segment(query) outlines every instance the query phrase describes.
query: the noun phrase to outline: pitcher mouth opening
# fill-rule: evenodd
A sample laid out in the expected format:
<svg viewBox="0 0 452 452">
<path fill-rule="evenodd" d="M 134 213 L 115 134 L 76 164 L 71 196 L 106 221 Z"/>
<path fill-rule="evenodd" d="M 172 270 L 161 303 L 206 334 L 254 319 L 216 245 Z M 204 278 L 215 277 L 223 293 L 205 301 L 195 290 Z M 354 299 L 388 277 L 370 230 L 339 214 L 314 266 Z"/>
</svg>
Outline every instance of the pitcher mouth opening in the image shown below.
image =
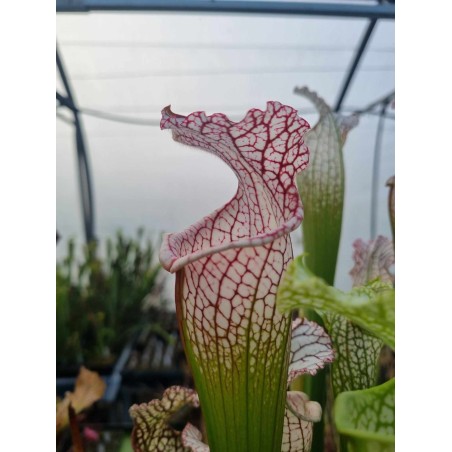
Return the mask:
<svg viewBox="0 0 452 452">
<path fill-rule="evenodd" d="M 210 116 L 201 111 L 185 116 L 173 113 L 169 105 L 162 110 L 161 128 L 172 130 L 175 141 L 205 150 L 222 159 L 233 171 L 238 179 L 238 188 L 234 197 L 222 207 L 179 233 L 165 234 L 160 252 L 160 262 L 167 271 L 174 273 L 190 263 L 210 255 L 231 249 L 262 246 L 290 233 L 300 225 L 303 218 L 303 210 L 295 179 L 297 173 L 306 168 L 309 161 L 309 152 L 303 137 L 310 127 L 306 121 L 299 117 L 296 109 L 269 100 L 265 111 L 254 109 L 249 110 L 240 122 L 230 121 L 225 114 L 217 113 Z"/>
<path fill-rule="evenodd" d="M 289 220 L 284 223 L 279 227 L 269 232 L 246 238 L 228 242 L 223 244 L 206 248 L 184 255 L 177 254 L 174 250 L 174 242 L 178 242 L 178 237 L 187 232 L 164 234 L 159 256 L 162 266 L 171 273 L 175 273 L 188 264 L 196 261 L 202 258 L 230 249 L 261 246 L 270 243 L 283 236 L 287 235 L 299 227 L 303 218 L 303 212 L 300 205 L 298 212 Z"/>
</svg>

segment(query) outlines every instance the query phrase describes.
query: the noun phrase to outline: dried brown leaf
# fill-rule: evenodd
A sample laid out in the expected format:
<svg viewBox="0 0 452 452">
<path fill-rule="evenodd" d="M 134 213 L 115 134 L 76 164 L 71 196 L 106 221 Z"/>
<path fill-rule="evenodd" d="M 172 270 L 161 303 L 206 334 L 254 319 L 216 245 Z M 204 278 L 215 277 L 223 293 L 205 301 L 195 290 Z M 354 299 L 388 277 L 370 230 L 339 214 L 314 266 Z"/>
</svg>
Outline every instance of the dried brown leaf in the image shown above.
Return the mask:
<svg viewBox="0 0 452 452">
<path fill-rule="evenodd" d="M 67 426 L 69 423 L 69 416 L 68 411 L 70 404 L 77 414 L 91 406 L 95 402 L 101 399 L 106 389 L 106 385 L 104 381 L 97 372 L 91 371 L 82 366 L 80 369 L 79 374 L 76 380 L 74 392 L 67 392 L 63 400 L 57 401 L 56 412 L 56 429 L 57 433 Z"/>
</svg>

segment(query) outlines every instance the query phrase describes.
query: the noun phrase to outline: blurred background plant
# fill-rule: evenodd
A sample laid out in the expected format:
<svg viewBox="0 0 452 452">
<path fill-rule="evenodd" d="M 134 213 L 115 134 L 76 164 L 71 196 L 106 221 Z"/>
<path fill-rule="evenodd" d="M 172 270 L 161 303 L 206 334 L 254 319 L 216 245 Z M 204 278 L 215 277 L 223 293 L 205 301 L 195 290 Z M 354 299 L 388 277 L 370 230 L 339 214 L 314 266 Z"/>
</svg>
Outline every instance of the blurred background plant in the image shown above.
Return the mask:
<svg viewBox="0 0 452 452">
<path fill-rule="evenodd" d="M 57 367 L 61 369 L 77 369 L 81 363 L 97 369 L 111 366 L 125 344 L 150 321 L 150 306 L 164 306 L 166 302 L 162 297 L 163 281 L 156 252 L 157 247 L 146 237 L 143 229 L 138 229 L 136 237 L 126 237 L 119 231 L 114 239 L 106 239 L 104 252 L 101 256 L 99 243 L 95 242 L 82 246 L 80 260 L 76 240 L 68 240 L 67 256 L 56 265 L 56 289 Z"/>
</svg>

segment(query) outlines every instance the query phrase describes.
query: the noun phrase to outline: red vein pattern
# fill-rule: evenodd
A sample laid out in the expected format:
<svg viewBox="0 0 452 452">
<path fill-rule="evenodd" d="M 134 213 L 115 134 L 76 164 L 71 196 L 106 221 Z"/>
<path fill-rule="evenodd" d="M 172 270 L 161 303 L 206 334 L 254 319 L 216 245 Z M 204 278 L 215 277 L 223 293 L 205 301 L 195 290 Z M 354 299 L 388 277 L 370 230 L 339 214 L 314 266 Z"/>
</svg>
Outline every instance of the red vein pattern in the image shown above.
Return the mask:
<svg viewBox="0 0 452 452">
<path fill-rule="evenodd" d="M 330 314 L 326 316 L 325 323 L 332 338 L 337 357 L 332 369 L 332 386 L 335 394 L 346 391 L 359 390 L 372 387 L 377 384 L 378 372 L 378 359 L 380 355 L 383 343 L 380 339 L 365 331 L 357 325 L 338 314 Z M 363 286 L 376 278 L 385 283 L 394 283 L 394 275 L 389 271 L 394 262 L 394 249 L 392 240 L 379 235 L 376 239 L 365 242 L 359 238 L 353 243 L 354 251 L 353 257 L 354 265 L 350 273 L 353 279 L 353 287 Z"/>
<path fill-rule="evenodd" d="M 181 436 L 183 445 L 189 449 L 193 452 L 209 452 L 210 450 L 206 444 L 202 442 L 202 435 L 200 431 L 196 427 L 189 423 L 188 422 L 182 432 Z"/>
<path fill-rule="evenodd" d="M 155 399 L 148 403 L 144 403 L 139 405 L 135 404 L 130 408 L 129 413 L 134 423 L 134 427 L 132 433 L 132 445 L 135 452 L 156 452 L 160 451 L 185 452 L 191 449 L 188 449 L 182 445 L 181 434 L 170 426 L 169 422 L 172 416 L 186 406 L 199 407 L 199 400 L 196 392 L 190 389 L 178 386 L 172 386 L 163 393 L 161 400 Z"/>
<path fill-rule="evenodd" d="M 303 374 L 309 373 L 311 375 L 315 375 L 319 369 L 323 368 L 326 363 L 331 363 L 334 359 L 334 353 L 332 344 L 330 338 L 322 327 L 304 318 L 298 318 L 292 322 L 292 333 L 288 381 L 288 385 L 297 377 Z"/>
<path fill-rule="evenodd" d="M 230 248 L 257 246 L 269 243 L 297 228 L 302 221 L 302 209 L 294 179 L 295 174 L 305 168 L 308 162 L 308 150 L 302 138 L 310 125 L 298 116 L 296 110 L 275 102 L 268 102 L 266 112 L 256 109 L 250 110 L 242 121 L 235 123 L 222 114 L 206 116 L 204 112 L 195 112 L 186 117 L 173 114 L 168 106 L 162 112 L 161 129 L 172 129 L 174 139 L 179 142 L 207 150 L 220 158 L 231 167 L 239 181 L 237 193 L 229 203 L 179 234 L 166 235 L 161 251 L 161 262 L 168 271 L 175 272 L 186 264 L 202 257 Z"/>
<path fill-rule="evenodd" d="M 394 276 L 390 270 L 395 261 L 394 249 L 393 242 L 387 238 L 379 235 L 376 239 L 365 242 L 361 239 L 357 239 L 353 244 L 354 250 L 353 259 L 355 264 L 350 273 L 353 279 L 353 287 L 361 286 L 377 278 L 386 283 L 394 284 Z"/>
<path fill-rule="evenodd" d="M 309 452 L 311 449 L 313 429 L 313 422 L 317 422 L 321 419 L 322 411 L 321 406 L 316 402 L 310 401 L 307 395 L 301 392 L 295 391 L 289 391 L 287 394 L 287 401 L 288 409 L 286 409 L 284 419 L 284 431 L 281 452 Z"/>
<path fill-rule="evenodd" d="M 251 109 L 242 121 L 235 123 L 222 114 L 207 115 L 203 112 L 196 112 L 185 117 L 172 113 L 168 106 L 162 111 L 161 129 L 171 129 L 176 141 L 209 151 L 227 163 L 237 176 L 238 188 L 235 196 L 227 204 L 180 233 L 166 234 L 160 253 L 161 264 L 170 272 L 176 272 L 176 306 L 187 355 L 191 365 L 206 421 L 210 448 L 215 451 L 226 437 L 238 448 L 245 450 L 273 451 L 281 440 L 282 426 L 275 429 L 275 420 L 283 416 L 288 357 L 289 316 L 280 314 L 275 307 L 276 290 L 287 265 L 293 256 L 289 233 L 301 224 L 303 212 L 294 178 L 297 172 L 307 167 L 309 154 L 302 137 L 310 127 L 292 108 L 268 101 L 266 111 Z"/>
</svg>

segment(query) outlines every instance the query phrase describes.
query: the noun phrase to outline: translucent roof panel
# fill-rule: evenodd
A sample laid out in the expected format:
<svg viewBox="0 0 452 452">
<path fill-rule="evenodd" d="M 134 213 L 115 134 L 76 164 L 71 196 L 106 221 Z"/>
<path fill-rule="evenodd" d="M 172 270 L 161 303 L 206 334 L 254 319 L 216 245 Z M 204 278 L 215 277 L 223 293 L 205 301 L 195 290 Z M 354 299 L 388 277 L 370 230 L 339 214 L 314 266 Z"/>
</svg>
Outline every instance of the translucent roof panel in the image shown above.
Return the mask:
<svg viewBox="0 0 452 452">
<path fill-rule="evenodd" d="M 196 110 L 206 110 L 208 114 L 220 111 L 238 120 L 252 107 L 264 108 L 267 100 L 277 100 L 297 108 L 313 125 L 316 118 L 311 104 L 293 93 L 294 86 L 308 85 L 334 106 L 351 61 L 368 24 L 366 19 L 314 18 L 310 17 L 221 14 L 145 13 L 57 14 L 57 38 L 60 52 L 79 107 L 122 116 L 133 121 L 148 121 L 148 125 L 109 121 L 83 114 L 94 188 L 96 233 L 100 239 L 120 229 L 132 235 L 140 225 L 155 232 L 180 230 L 229 200 L 237 186 L 234 175 L 222 162 L 209 154 L 185 147 L 173 142 L 169 133 L 160 131 L 158 124 L 161 109 L 170 103 L 175 112 L 186 114 Z M 351 189 L 360 193 L 347 190 L 344 228 L 348 228 L 341 250 L 345 270 L 350 266 L 352 238 L 369 237 L 370 178 L 377 117 L 368 116 L 350 137 L 345 158 Z M 378 27 L 343 105 L 346 110 L 360 108 L 393 89 L 393 22 Z M 77 185 L 74 134 L 70 126 L 58 120 L 57 125 L 57 228 L 65 240 L 74 235 L 83 241 L 82 219 Z M 382 178 L 393 175 L 393 139 L 387 135 L 385 145 L 389 149 L 388 162 L 382 166 Z M 389 236 L 389 224 L 384 216 L 386 199 L 381 199 L 381 222 L 377 231 Z M 346 272 L 338 278 L 343 287 L 349 283 Z M 59 255 L 66 253 L 63 242 L 56 250 Z M 351 219 L 358 211 L 364 212 L 359 218 Z"/>
<path fill-rule="evenodd" d="M 231 111 L 241 110 L 275 97 L 285 102 L 294 101 L 292 85 L 307 82 L 312 88 L 322 90 L 327 101 L 333 102 L 355 47 L 361 36 L 365 21 L 353 19 L 322 19 L 235 15 L 142 13 L 138 14 L 90 14 L 83 15 L 59 15 L 57 23 L 58 39 L 69 73 L 81 105 L 129 111 L 134 108 L 158 115 L 161 105 L 169 102 L 189 108 L 227 108 Z"/>
<path fill-rule="evenodd" d="M 387 20 L 379 20 L 377 24 L 368 44 L 367 51 L 363 56 L 354 77 L 353 82 L 343 104 L 345 105 L 366 105 L 388 94 L 394 88 L 394 69 L 395 65 L 394 56 L 394 22 Z M 367 68 L 374 68 L 368 71 Z"/>
</svg>

